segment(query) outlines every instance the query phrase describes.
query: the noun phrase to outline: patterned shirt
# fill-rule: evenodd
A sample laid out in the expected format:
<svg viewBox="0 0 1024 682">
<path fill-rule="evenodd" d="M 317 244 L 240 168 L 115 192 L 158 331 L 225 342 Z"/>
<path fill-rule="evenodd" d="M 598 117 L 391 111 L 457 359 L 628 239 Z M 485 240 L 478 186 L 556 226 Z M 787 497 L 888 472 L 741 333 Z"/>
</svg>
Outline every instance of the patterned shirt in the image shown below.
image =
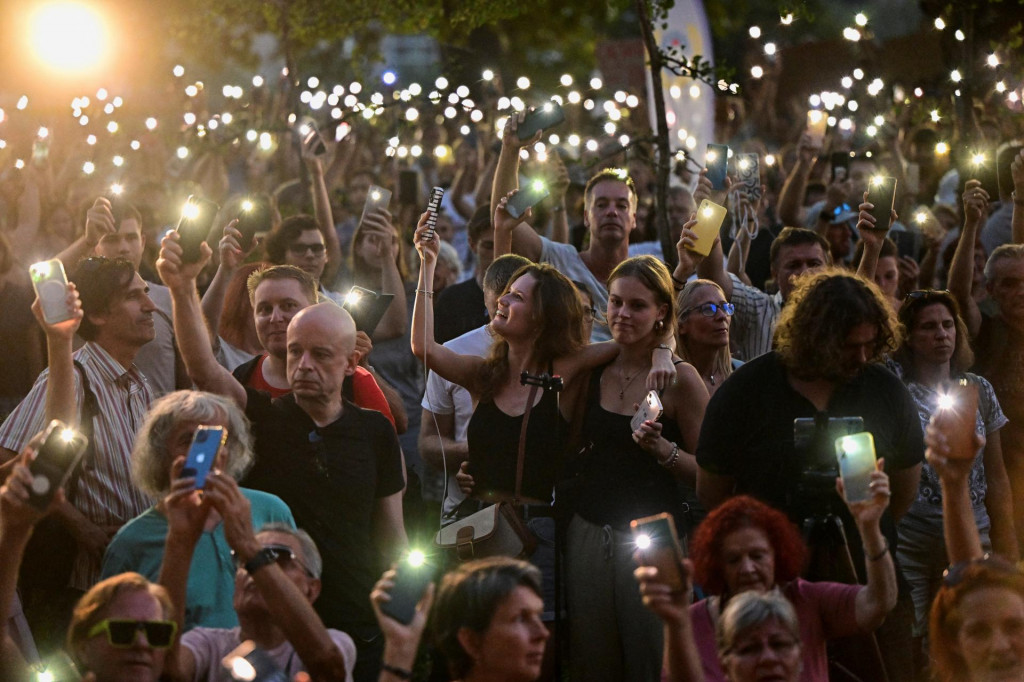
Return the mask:
<svg viewBox="0 0 1024 682">
<path fill-rule="evenodd" d="M 781 293 L 770 295 L 756 288 L 746 284 L 733 274 L 729 273 L 733 289 L 730 302 L 735 306 L 735 312 L 730 331 L 735 356 L 746 363 L 772 350 L 774 330 L 783 305 Z"/>
<path fill-rule="evenodd" d="M 82 365 L 97 400 L 98 413 L 93 423 L 94 455 L 88 462 L 84 462 L 78 484 L 69 501 L 91 522 L 102 527 L 122 525 L 148 509 L 154 502 L 134 486 L 131 477 L 131 453 L 136 431 L 143 421 L 153 397 L 146 380 L 135 366 L 126 369 L 97 344 L 88 342 L 75 355 L 75 359 Z M 45 428 L 45 404 L 48 370 L 44 370 L 27 396 L 0 427 L 0 446 L 19 452 L 34 435 Z M 80 589 L 89 589 L 99 576 L 100 563 L 90 561 L 86 554 L 79 552 L 71 578 L 71 586 Z M 75 376 L 76 403 L 80 410 L 84 400 L 84 392 L 77 370 Z"/>
</svg>

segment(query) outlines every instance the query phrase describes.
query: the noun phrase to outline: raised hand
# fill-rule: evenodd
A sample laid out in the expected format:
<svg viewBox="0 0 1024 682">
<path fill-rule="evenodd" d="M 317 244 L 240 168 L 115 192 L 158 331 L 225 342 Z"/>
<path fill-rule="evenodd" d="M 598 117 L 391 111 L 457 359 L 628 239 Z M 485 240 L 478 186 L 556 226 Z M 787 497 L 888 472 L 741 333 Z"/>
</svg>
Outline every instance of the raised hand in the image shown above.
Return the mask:
<svg viewBox="0 0 1024 682">
<path fill-rule="evenodd" d="M 156 264 L 158 272 L 165 285 L 173 289 L 177 289 L 195 286 L 195 281 L 205 265 L 209 262 L 212 252 L 208 244 L 203 242 L 200 247 L 200 260 L 195 263 L 182 263 L 182 249 L 179 243 L 181 237 L 176 230 L 170 230 L 161 242 L 161 249 Z"/>
<path fill-rule="evenodd" d="M 32 304 L 31 309 L 38 323 L 48 338 L 57 339 L 68 341 L 72 340 L 78 329 L 84 316 L 78 292 L 75 284 L 68 282 L 65 303 L 71 317 L 66 320 L 52 324 L 45 321 L 43 316 L 41 303 L 38 296 Z"/>
<path fill-rule="evenodd" d="M 432 264 L 436 263 L 440 247 L 439 242 L 440 241 L 436 234 L 429 240 L 425 239 L 429 228 L 427 224 L 427 220 L 430 213 L 426 211 L 421 214 L 413 237 L 414 245 L 424 264 Z"/>
<path fill-rule="evenodd" d="M 111 203 L 106 197 L 98 197 L 87 212 L 85 233 L 88 244 L 96 245 L 105 235 L 114 233 L 116 229 Z"/>
</svg>

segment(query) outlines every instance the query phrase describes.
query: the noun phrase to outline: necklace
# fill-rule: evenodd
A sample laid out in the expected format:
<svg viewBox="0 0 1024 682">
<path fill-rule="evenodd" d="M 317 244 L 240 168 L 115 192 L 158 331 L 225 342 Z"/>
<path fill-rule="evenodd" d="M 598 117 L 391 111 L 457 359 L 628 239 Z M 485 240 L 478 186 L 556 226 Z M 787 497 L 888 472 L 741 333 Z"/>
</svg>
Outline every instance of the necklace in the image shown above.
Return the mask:
<svg viewBox="0 0 1024 682">
<path fill-rule="evenodd" d="M 620 366 L 619 370 L 620 380 L 620 390 L 618 394 L 620 400 L 624 398 L 624 393 L 638 376 L 643 372 L 643 368 L 638 369 L 631 377 L 627 377 L 623 369 Z"/>
</svg>

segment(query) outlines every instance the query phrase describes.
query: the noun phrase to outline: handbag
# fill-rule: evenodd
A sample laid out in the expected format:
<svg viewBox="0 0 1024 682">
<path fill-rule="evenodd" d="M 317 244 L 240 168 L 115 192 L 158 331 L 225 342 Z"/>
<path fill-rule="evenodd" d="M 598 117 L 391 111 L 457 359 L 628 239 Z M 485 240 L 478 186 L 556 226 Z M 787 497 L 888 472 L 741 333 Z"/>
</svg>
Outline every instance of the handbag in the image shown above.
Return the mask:
<svg viewBox="0 0 1024 682">
<path fill-rule="evenodd" d="M 26 547 L 19 574 L 19 586 L 25 589 L 46 589 L 59 590 L 68 586 L 78 550 L 78 543 L 62 520 L 51 513 L 37 523 Z M 70 502 L 78 485 L 83 469 L 95 458 L 94 419 L 99 413 L 98 402 L 82 365 L 75 359 L 74 364 L 80 375 L 84 394 L 80 432 L 88 438 L 88 444 L 83 456 L 64 484 L 65 498 Z"/>
<path fill-rule="evenodd" d="M 517 457 L 515 490 L 512 502 L 501 502 L 487 507 L 440 529 L 434 539 L 434 544 L 440 549 L 454 553 L 459 561 L 496 556 L 523 558 L 530 556 L 536 548 L 536 538 L 523 522 L 519 511 L 522 479 L 524 464 L 527 426 L 538 386 L 532 384 L 528 397 L 520 434 Z"/>
</svg>

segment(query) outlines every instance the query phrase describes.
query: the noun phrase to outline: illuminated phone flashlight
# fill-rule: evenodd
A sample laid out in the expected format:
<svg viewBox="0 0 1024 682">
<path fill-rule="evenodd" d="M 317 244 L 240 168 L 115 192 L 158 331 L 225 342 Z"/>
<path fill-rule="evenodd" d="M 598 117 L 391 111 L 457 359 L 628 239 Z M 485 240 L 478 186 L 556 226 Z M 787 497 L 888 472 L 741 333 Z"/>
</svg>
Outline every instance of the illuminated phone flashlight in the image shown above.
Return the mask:
<svg viewBox="0 0 1024 682">
<path fill-rule="evenodd" d="M 652 538 L 647 534 L 638 534 L 635 539 L 635 543 L 638 549 L 643 550 L 649 549 L 652 543 Z"/>
<path fill-rule="evenodd" d="M 810 122 L 817 124 L 823 119 L 824 115 L 820 110 L 811 110 L 808 114 L 808 118 Z"/>
<path fill-rule="evenodd" d="M 245 212 L 249 212 L 249 211 L 253 210 L 254 206 L 253 202 L 247 199 L 242 201 L 241 206 L 241 210 Z"/>
<path fill-rule="evenodd" d="M 713 208 L 709 205 L 710 206 L 705 206 L 705 207 L 702 212 L 703 217 L 710 217 L 714 214 Z"/>
<path fill-rule="evenodd" d="M 978 152 L 971 155 L 971 163 L 975 166 L 979 166 L 983 165 L 986 161 L 986 156 L 983 152 Z"/>
<path fill-rule="evenodd" d="M 542 106 L 543 111 L 548 112 L 549 112 L 553 109 L 553 105 L 549 102 Z"/>
<path fill-rule="evenodd" d="M 48 137 L 49 133 L 48 128 L 44 127 L 40 127 L 37 132 L 37 137 L 40 139 L 44 139 Z"/>
<path fill-rule="evenodd" d="M 66 443 L 69 443 L 73 441 L 75 437 L 75 431 L 70 428 L 63 428 L 60 433 L 60 439 Z"/>
<path fill-rule="evenodd" d="M 947 410 L 952 409 L 956 403 L 954 396 L 947 393 L 938 394 L 937 403 L 938 409 Z"/>
<path fill-rule="evenodd" d="M 746 170 L 749 168 L 750 164 L 749 159 L 745 158 L 739 161 L 738 165 L 741 170 Z"/>
<path fill-rule="evenodd" d="M 706 157 L 707 163 L 711 163 L 717 160 L 717 152 L 712 150 L 707 152 Z"/>
<path fill-rule="evenodd" d="M 949 153 L 949 145 L 945 142 L 938 142 L 935 147 L 935 153 L 939 155 L 944 155 Z"/>
<path fill-rule="evenodd" d="M 407 563 L 413 567 L 420 567 L 426 562 L 426 556 L 424 552 L 420 550 L 411 550 L 407 557 Z"/>
<path fill-rule="evenodd" d="M 883 184 L 884 180 L 884 176 L 874 176 L 871 180 L 871 184 L 875 186 L 879 186 Z"/>
<path fill-rule="evenodd" d="M 51 671 L 47 670 L 43 670 L 38 672 L 36 678 L 37 682 L 55 682 L 55 676 Z"/>
<path fill-rule="evenodd" d="M 51 263 L 47 261 L 35 263 L 29 267 L 33 278 L 39 280 L 49 277 L 51 272 Z"/>
<path fill-rule="evenodd" d="M 540 180 L 533 180 L 531 184 L 532 189 L 537 192 L 542 192 L 545 188 L 544 182 Z"/>
<path fill-rule="evenodd" d="M 236 680 L 247 681 L 255 680 L 257 672 L 254 666 L 244 658 L 239 656 L 232 659 L 230 664 L 232 677 Z"/>
<path fill-rule="evenodd" d="M 348 305 L 357 305 L 361 299 L 362 295 L 361 291 L 355 290 L 351 290 L 345 297 L 345 303 Z"/>
<path fill-rule="evenodd" d="M 310 131 L 310 127 L 308 124 L 304 123 L 299 127 L 299 133 L 304 136 L 308 134 Z"/>
<path fill-rule="evenodd" d="M 123 186 L 119 183 L 115 183 L 110 186 L 110 192 L 112 195 L 119 196 L 123 194 L 124 190 Z"/>
<path fill-rule="evenodd" d="M 187 220 L 194 220 L 199 217 L 200 210 L 198 205 L 190 201 L 184 204 L 182 211 L 182 216 Z"/>
<path fill-rule="evenodd" d="M 380 198 L 380 192 L 376 190 L 372 191 L 370 196 L 374 201 L 378 201 Z"/>
<path fill-rule="evenodd" d="M 927 219 L 927 215 L 923 210 L 915 214 L 915 221 L 919 224 L 924 224 Z"/>
</svg>

